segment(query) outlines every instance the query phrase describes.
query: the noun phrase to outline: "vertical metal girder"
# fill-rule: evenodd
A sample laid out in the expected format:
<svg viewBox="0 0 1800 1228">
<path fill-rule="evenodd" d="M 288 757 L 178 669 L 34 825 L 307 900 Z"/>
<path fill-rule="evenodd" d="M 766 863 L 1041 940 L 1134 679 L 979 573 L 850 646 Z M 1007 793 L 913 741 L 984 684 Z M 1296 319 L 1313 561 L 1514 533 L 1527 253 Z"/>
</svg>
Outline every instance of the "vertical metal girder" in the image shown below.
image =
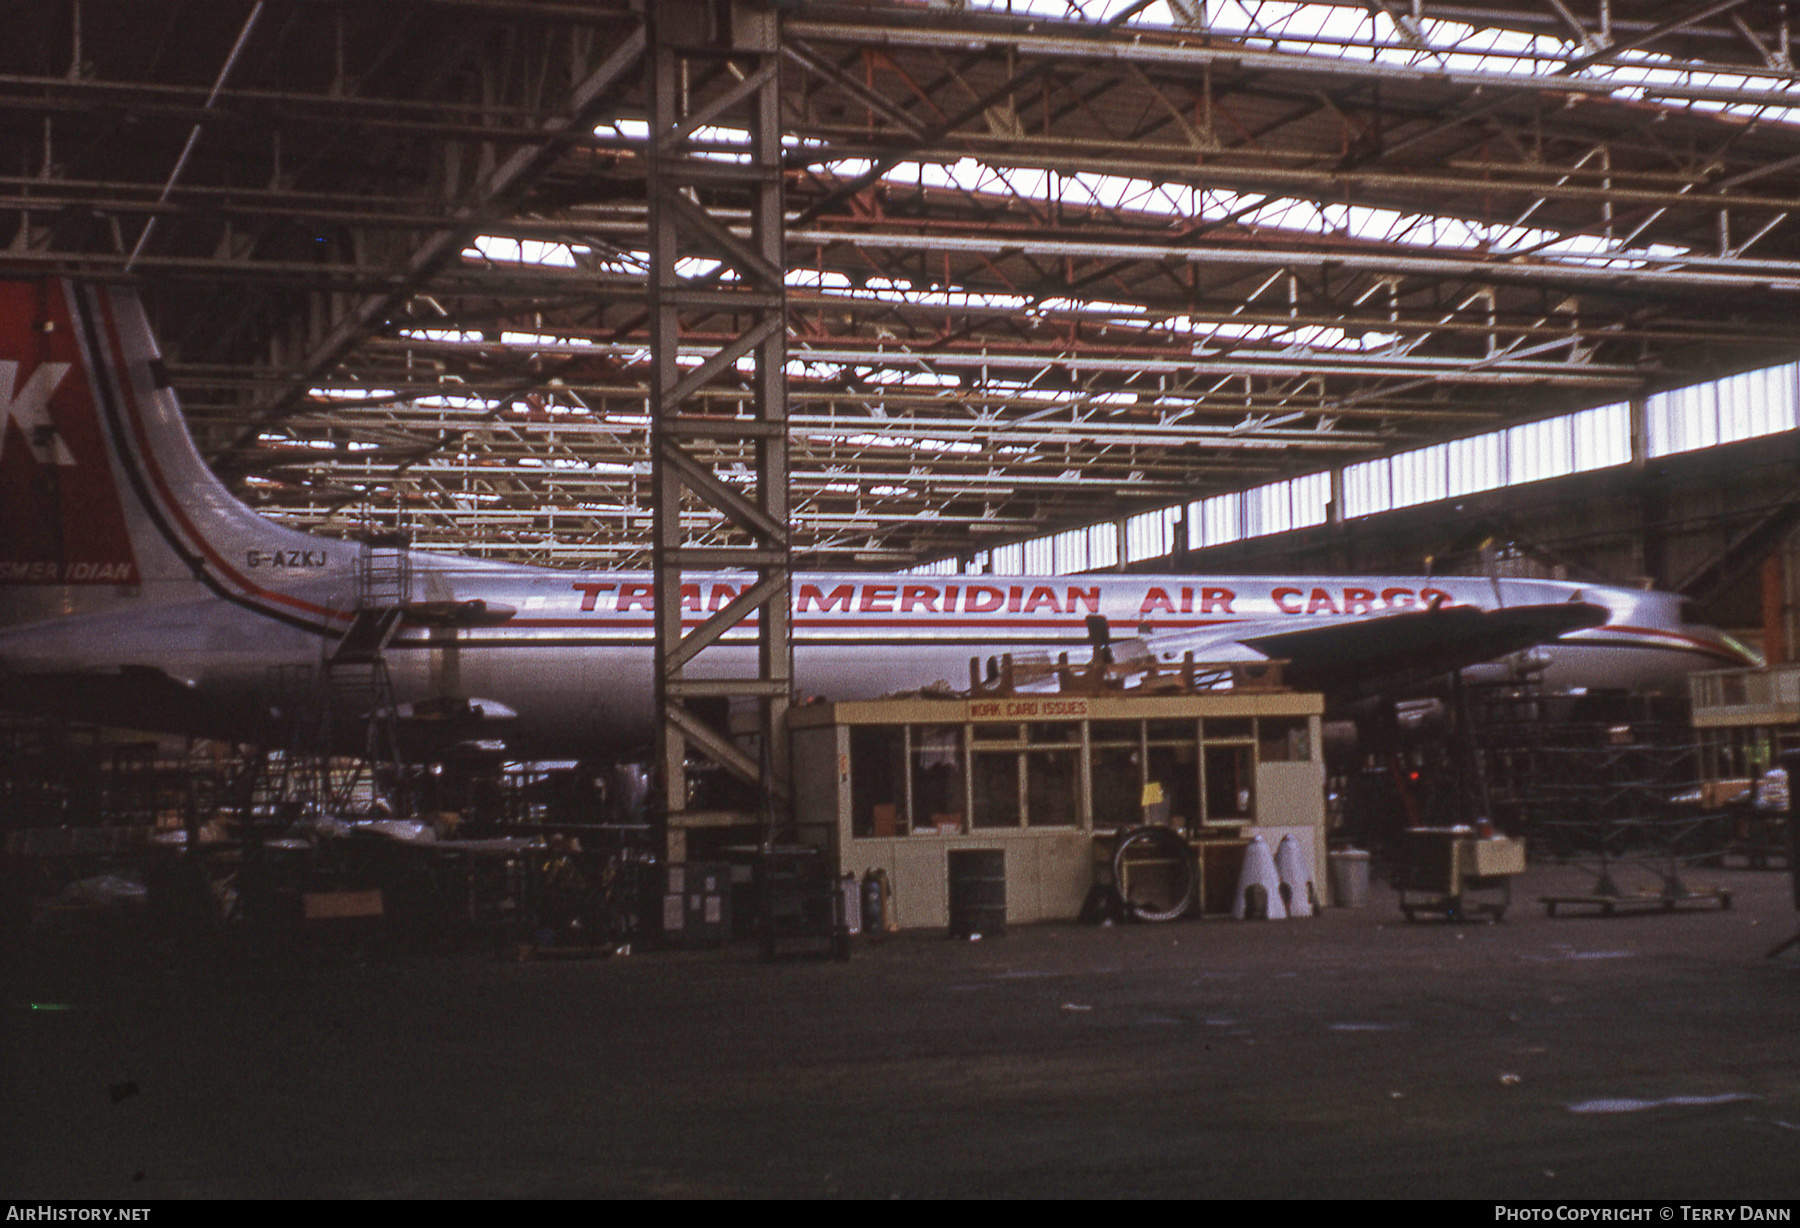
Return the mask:
<svg viewBox="0 0 1800 1228">
<path fill-rule="evenodd" d="M 702 754 L 760 790 L 763 823 L 772 829 L 786 806 L 788 767 L 786 716 L 792 693 L 788 442 L 785 375 L 786 329 L 778 17 L 769 0 L 667 0 L 649 6 L 651 72 L 648 178 L 653 387 L 649 414 L 653 488 L 655 662 L 658 712 L 656 761 L 665 789 L 671 858 L 681 855 L 682 814 L 691 810 L 686 765 L 691 754 Z M 737 572 L 739 595 L 689 629 L 683 625 L 684 578 L 708 594 L 714 586 L 689 577 L 722 568 Z M 750 389 L 748 416 L 697 422 L 700 389 L 720 378 L 742 380 Z M 747 491 L 721 478 L 689 445 L 702 438 L 754 459 L 754 485 Z M 732 524 L 730 544 L 698 548 L 682 528 L 683 503 L 698 503 Z M 747 697 L 757 704 L 757 753 L 748 754 L 708 720 Z M 744 240 L 713 210 L 750 212 L 750 236 Z M 696 669 L 696 659 L 710 649 L 725 665 Z M 754 677 L 745 660 L 752 626 L 757 650 Z M 694 338 L 686 368 L 678 360 L 684 336 Z"/>
</svg>

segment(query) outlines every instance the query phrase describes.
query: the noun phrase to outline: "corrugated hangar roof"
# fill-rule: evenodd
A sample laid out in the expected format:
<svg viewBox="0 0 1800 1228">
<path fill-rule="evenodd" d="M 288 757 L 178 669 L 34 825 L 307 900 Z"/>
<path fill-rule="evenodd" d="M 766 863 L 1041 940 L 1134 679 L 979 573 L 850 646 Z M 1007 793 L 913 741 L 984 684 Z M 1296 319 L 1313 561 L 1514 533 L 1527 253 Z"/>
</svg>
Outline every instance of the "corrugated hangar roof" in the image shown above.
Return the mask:
<svg viewBox="0 0 1800 1228">
<path fill-rule="evenodd" d="M 1785 5 L 1525 0 L 1510 4 L 1021 1 L 965 4 L 784 2 L 790 404 L 798 566 L 900 565 L 1793 358 L 1800 345 L 1800 139 Z M 551 563 L 640 562 L 647 538 L 644 90 L 633 3 L 518 0 L 179 2 L 175 0 L 23 0 L 0 11 L 0 235 L 10 266 L 141 284 L 198 440 L 219 471 L 272 516 L 332 532 L 403 517 L 423 543 Z M 743 393 L 729 370 L 707 393 L 728 413 Z M 714 455 L 716 469 L 748 479 L 748 456 Z M 726 160 L 742 133 L 705 133 Z"/>
</svg>

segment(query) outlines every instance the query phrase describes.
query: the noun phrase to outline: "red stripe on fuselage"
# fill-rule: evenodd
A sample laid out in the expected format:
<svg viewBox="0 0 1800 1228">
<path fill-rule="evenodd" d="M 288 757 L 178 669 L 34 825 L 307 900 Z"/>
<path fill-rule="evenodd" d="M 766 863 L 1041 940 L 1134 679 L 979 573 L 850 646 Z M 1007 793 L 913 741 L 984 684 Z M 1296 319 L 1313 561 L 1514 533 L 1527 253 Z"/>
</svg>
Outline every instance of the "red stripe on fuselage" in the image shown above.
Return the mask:
<svg viewBox="0 0 1800 1228">
<path fill-rule="evenodd" d="M 184 507 L 174 496 L 159 464 L 136 399 L 134 386 L 109 296 L 97 292 L 98 308 L 102 317 L 102 333 L 109 348 L 115 384 L 120 393 L 121 408 L 131 432 L 140 466 L 164 504 L 165 514 L 181 528 L 190 540 L 190 547 L 197 550 L 240 589 L 242 595 L 278 603 L 302 612 L 348 622 L 352 615 L 258 586 L 249 581 L 227 562 L 187 516 Z"/>
<path fill-rule="evenodd" d="M 1605 624 L 1589 630 L 1594 634 L 1619 633 L 1645 635 L 1678 640 L 1712 654 L 1719 655 L 1738 663 L 1751 664 L 1749 660 L 1734 652 L 1728 645 L 1694 636 L 1684 632 L 1619 624 Z M 1579 640 L 1566 641 L 1579 645 Z"/>
<path fill-rule="evenodd" d="M 1050 620 L 1032 621 L 1010 620 L 877 620 L 857 619 L 852 613 L 843 621 L 812 618 L 792 620 L 795 627 L 850 630 L 867 629 L 931 630 L 940 629 L 1027 630 L 1044 631 L 1071 630 L 1086 635 L 1085 621 Z M 655 620 L 642 618 L 622 619 L 526 619 L 512 618 L 504 624 L 507 628 L 586 629 L 652 627 Z M 1161 627 L 1180 629 L 1233 625 L 1235 620 L 1158 620 Z M 684 626 L 700 626 L 705 617 L 688 616 L 683 619 Z M 755 626 L 757 620 L 751 619 L 742 625 Z"/>
</svg>

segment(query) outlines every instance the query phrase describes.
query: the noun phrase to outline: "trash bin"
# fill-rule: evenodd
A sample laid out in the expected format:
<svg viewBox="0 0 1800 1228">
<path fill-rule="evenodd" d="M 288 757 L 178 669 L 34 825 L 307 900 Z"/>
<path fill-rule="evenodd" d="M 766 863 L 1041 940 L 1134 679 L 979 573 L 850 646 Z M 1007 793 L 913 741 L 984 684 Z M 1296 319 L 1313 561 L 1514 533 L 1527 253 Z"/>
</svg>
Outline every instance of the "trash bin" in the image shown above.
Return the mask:
<svg viewBox="0 0 1800 1228">
<path fill-rule="evenodd" d="M 1363 850 L 1348 848 L 1328 852 L 1329 881 L 1333 904 L 1339 907 L 1358 908 L 1367 906 L 1370 886 L 1370 854 Z"/>
</svg>

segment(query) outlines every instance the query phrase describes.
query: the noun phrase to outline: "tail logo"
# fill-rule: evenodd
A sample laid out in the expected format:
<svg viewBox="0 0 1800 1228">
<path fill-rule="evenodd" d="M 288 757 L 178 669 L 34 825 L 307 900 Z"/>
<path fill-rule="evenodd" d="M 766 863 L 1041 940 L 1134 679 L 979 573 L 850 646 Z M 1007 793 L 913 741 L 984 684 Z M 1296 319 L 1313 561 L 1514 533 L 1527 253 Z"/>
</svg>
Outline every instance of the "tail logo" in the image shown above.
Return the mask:
<svg viewBox="0 0 1800 1228">
<path fill-rule="evenodd" d="M 105 350 L 91 356 L 79 339 L 66 288 L 53 280 L 0 280 L 0 585 L 139 584 L 140 572 L 97 401 L 108 380 Z"/>
<path fill-rule="evenodd" d="M 0 459 L 4 456 L 10 426 L 17 424 L 39 464 L 74 466 L 76 460 L 57 432 L 48 412 L 50 398 L 70 369 L 69 363 L 45 362 L 40 364 L 22 388 L 17 386 L 19 363 L 15 361 L 0 361 Z"/>
</svg>

